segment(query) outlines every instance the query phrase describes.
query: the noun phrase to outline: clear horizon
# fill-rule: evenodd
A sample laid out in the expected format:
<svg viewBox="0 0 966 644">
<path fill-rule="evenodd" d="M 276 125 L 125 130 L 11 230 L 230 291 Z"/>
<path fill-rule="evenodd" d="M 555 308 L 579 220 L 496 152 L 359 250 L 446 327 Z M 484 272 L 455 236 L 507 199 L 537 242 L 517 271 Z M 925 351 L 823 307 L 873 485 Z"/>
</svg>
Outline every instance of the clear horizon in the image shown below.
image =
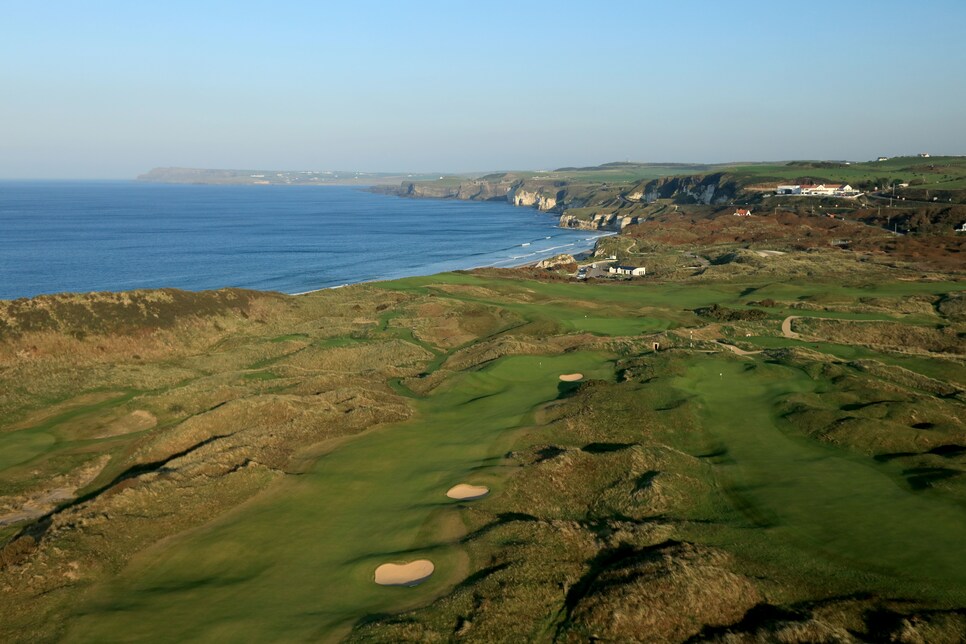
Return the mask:
<svg viewBox="0 0 966 644">
<path fill-rule="evenodd" d="M 181 0 L 152 7 L 110 0 L 87 5 L 65 2 L 7 6 L 0 30 L 0 78 L 6 93 L 0 104 L 0 179 L 130 179 L 155 167 L 465 173 L 493 170 L 541 170 L 619 161 L 709 163 L 803 159 L 863 160 L 923 152 L 936 156 L 966 154 L 966 84 L 956 80 L 966 66 L 966 49 L 960 45 L 966 5 L 958 0 L 930 0 L 907 12 L 907 3 L 811 3 L 807 10 L 749 1 L 724 4 L 615 2 L 563 7 L 551 2 L 491 3 L 484 8 L 426 1 L 407 6 L 373 2 L 331 7 L 296 1 L 274 11 L 250 1 L 201 6 Z"/>
</svg>

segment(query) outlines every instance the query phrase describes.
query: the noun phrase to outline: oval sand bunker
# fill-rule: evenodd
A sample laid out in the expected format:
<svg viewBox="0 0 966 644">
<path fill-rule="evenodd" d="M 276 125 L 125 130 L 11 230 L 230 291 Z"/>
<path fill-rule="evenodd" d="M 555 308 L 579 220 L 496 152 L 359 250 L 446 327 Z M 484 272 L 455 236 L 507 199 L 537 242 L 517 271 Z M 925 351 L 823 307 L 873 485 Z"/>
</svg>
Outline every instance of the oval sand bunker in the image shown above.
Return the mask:
<svg viewBox="0 0 966 644">
<path fill-rule="evenodd" d="M 583 377 L 583 375 L 579 373 L 575 373 L 571 374 L 563 374 L 559 376 L 559 379 L 564 382 L 573 382 L 580 381 Z"/>
<path fill-rule="evenodd" d="M 475 500 L 486 496 L 489 492 L 489 488 L 485 486 L 479 486 L 467 484 L 458 484 L 447 491 L 446 495 L 450 498 L 460 500 Z"/>
<path fill-rule="evenodd" d="M 380 565 L 375 572 L 375 583 L 380 585 L 393 586 L 414 586 L 426 580 L 433 574 L 435 567 L 431 561 L 423 559 L 404 564 L 397 564 L 389 563 Z"/>
</svg>

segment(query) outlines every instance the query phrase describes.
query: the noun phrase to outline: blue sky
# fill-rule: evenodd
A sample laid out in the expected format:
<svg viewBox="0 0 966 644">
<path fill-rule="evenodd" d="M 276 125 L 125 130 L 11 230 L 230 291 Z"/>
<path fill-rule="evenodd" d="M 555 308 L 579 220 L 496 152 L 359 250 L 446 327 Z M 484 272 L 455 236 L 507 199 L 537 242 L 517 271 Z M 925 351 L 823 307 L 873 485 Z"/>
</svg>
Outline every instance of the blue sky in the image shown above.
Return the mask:
<svg viewBox="0 0 966 644">
<path fill-rule="evenodd" d="M 792 2 L 691 1 L 663 2 L 250 2 L 0 1 L 0 178 L 128 178 L 156 166 L 427 171 L 538 169 L 621 160 L 714 162 L 803 158 L 858 159 L 903 153 L 966 154 L 966 4 L 963 0 Z"/>
</svg>

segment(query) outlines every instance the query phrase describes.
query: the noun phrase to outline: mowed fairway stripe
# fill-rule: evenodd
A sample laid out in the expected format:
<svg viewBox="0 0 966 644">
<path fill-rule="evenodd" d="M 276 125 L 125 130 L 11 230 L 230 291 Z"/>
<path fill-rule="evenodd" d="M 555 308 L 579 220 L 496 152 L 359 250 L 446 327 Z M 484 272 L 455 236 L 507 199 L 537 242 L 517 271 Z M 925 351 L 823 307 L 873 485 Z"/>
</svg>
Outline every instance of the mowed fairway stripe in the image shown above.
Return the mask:
<svg viewBox="0 0 966 644">
<path fill-rule="evenodd" d="M 966 559 L 961 552 L 966 532 L 966 515 L 956 503 L 943 498 L 916 493 L 898 484 L 887 472 L 862 457 L 799 435 L 790 427 L 781 430 L 775 404 L 789 395 L 829 385 L 812 379 L 799 369 L 760 362 L 753 366 L 736 358 L 692 357 L 686 375 L 676 380 L 676 387 L 693 396 L 699 407 L 699 423 L 708 440 L 727 451 L 714 471 L 747 518 L 769 533 L 769 541 L 854 570 L 860 576 L 865 570 L 959 594 L 966 586 Z"/>
<path fill-rule="evenodd" d="M 374 430 L 349 441 L 324 457 L 305 475 L 290 477 L 270 491 L 208 525 L 155 546 L 137 556 L 117 578 L 94 590 L 93 599 L 81 608 L 67 639 L 74 641 L 112 640 L 122 633 L 125 639 L 161 641 L 235 641 L 326 640 L 337 636 L 363 615 L 401 610 L 424 603 L 446 591 L 468 574 L 457 540 L 461 535 L 460 506 L 445 497 L 443 491 L 468 477 L 498 493 L 505 472 L 499 462 L 512 443 L 514 430 L 532 423 L 531 412 L 542 403 L 555 399 L 561 392 L 560 373 L 580 372 L 587 378 L 614 378 L 608 355 L 584 352 L 555 356 L 510 357 L 495 361 L 482 370 L 453 376 L 425 400 L 414 401 L 417 413 L 413 420 Z M 435 566 L 434 574 L 417 588 L 383 587 L 374 584 L 374 570 L 384 562 L 429 559 Z M 487 462 L 494 467 L 477 469 Z"/>
</svg>

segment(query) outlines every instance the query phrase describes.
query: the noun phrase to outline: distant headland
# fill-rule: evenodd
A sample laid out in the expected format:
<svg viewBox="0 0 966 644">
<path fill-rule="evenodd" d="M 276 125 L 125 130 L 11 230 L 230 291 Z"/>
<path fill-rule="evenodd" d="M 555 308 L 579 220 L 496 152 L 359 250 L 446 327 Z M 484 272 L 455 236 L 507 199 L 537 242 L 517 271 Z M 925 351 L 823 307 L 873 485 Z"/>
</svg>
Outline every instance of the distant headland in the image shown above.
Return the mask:
<svg viewBox="0 0 966 644">
<path fill-rule="evenodd" d="M 405 181 L 425 181 L 442 179 L 439 173 L 374 173 L 354 171 L 268 170 L 224 169 L 207 169 L 176 167 L 158 167 L 136 177 L 138 181 L 157 183 L 219 185 L 383 185 L 392 184 L 397 185 Z"/>
</svg>

